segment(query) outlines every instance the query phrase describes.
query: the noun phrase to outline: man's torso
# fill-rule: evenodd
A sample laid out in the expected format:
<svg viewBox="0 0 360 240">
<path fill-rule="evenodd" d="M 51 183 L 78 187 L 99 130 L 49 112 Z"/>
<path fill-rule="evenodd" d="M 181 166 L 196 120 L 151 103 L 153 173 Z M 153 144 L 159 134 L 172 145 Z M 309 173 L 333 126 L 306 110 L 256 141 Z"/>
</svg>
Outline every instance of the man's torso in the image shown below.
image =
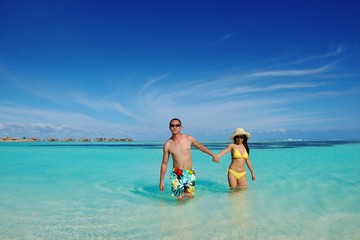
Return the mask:
<svg viewBox="0 0 360 240">
<path fill-rule="evenodd" d="M 173 160 L 173 167 L 179 169 L 189 169 L 192 167 L 192 163 L 191 148 L 192 143 L 189 136 L 182 134 L 181 137 L 176 139 L 177 140 L 170 139 L 169 142 L 170 145 L 169 150 Z"/>
</svg>

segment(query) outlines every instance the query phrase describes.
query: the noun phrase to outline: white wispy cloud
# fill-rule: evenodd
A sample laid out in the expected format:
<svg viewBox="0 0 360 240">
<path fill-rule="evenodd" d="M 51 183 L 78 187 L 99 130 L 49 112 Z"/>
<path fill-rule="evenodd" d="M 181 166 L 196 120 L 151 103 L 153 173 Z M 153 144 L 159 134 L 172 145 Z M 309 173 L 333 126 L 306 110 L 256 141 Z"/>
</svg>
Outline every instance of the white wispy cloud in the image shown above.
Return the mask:
<svg viewBox="0 0 360 240">
<path fill-rule="evenodd" d="M 208 43 L 208 47 L 216 45 L 221 43 L 225 41 L 230 38 L 233 34 L 231 33 L 226 34 L 224 37 L 223 37 L 220 39 L 213 42 L 209 44 Z"/>
<path fill-rule="evenodd" d="M 218 96 L 216 97 L 231 96 L 235 96 L 243 94 L 248 94 L 265 93 L 263 92 L 269 93 L 273 91 L 298 90 L 312 88 L 316 88 L 320 86 L 326 84 L 324 83 L 315 83 L 303 82 L 299 82 L 297 83 L 279 84 L 275 84 L 262 87 L 253 86 L 237 87 L 233 87 L 221 88 L 213 90 L 213 95 Z"/>
<path fill-rule="evenodd" d="M 86 97 L 86 95 L 83 91 L 75 89 L 72 87 L 62 86 L 61 88 L 56 84 L 54 84 L 50 81 L 37 80 L 38 83 L 34 83 L 30 84 L 29 80 L 20 78 L 6 69 L 4 66 L 0 66 L 0 75 L 5 79 L 13 84 L 19 89 L 33 96 L 55 103 L 59 105 L 70 104 L 79 104 L 96 111 L 104 111 L 108 110 L 117 112 L 126 116 L 136 119 L 140 119 L 140 117 L 135 114 L 118 101 L 113 101 L 104 97 L 97 98 L 93 97 Z"/>
<path fill-rule="evenodd" d="M 191 103 L 195 105 L 202 102 L 209 101 L 213 104 L 217 101 L 223 101 L 223 97 L 235 97 L 240 98 L 246 94 L 252 94 L 276 91 L 297 90 L 302 89 L 317 88 L 326 84 L 326 82 L 311 82 L 305 81 L 289 82 L 272 84 L 265 78 L 269 77 L 280 76 L 294 77 L 311 75 L 316 73 L 320 73 L 331 70 L 329 65 L 314 69 L 291 70 L 269 71 L 260 71 L 256 73 L 249 74 L 245 73 L 233 74 L 204 82 L 198 82 L 189 80 L 184 83 L 171 84 L 171 86 L 164 85 L 152 88 L 142 89 L 141 94 L 141 100 L 145 101 L 148 105 L 171 104 L 179 102 L 186 103 Z M 261 77 L 263 80 L 251 81 L 247 80 L 250 77 Z"/>
<path fill-rule="evenodd" d="M 145 83 L 142 87 L 138 92 L 138 96 L 139 94 L 140 96 L 145 92 L 152 86 L 158 82 L 165 79 L 170 76 L 170 73 L 166 73 L 160 76 L 156 77 L 155 77 L 145 82 Z"/>
<path fill-rule="evenodd" d="M 329 114 L 314 109 L 308 110 L 301 106 L 304 101 L 320 101 L 327 98 L 359 94 L 359 88 L 354 86 L 350 88 L 344 87 L 334 90 L 335 81 L 339 75 L 337 62 L 328 63 L 315 68 L 308 67 L 304 59 L 295 66 L 283 64 L 281 68 L 277 65 L 262 65 L 252 68 L 258 71 L 241 70 L 237 72 L 224 70 L 213 76 L 206 74 L 206 79 L 200 79 L 190 74 L 188 78 L 178 77 L 176 72 L 167 72 L 141 83 L 137 92 L 123 96 L 113 96 L 97 94 L 93 95 L 85 89 L 76 89 L 63 87 L 58 91 L 54 91 L 55 87 L 48 90 L 28 86 L 12 74 L 11 78 L 16 78 L 16 85 L 28 93 L 54 104 L 38 107 L 23 105 L 17 105 L 8 101 L 1 101 L 0 106 L 0 133 L 12 132 L 17 133 L 26 132 L 41 133 L 58 134 L 62 132 L 68 134 L 77 132 L 92 135 L 117 133 L 121 134 L 129 132 L 139 136 L 167 134 L 166 126 L 170 118 L 179 117 L 187 123 L 184 130 L 195 131 L 207 129 L 207 132 L 217 132 L 232 129 L 241 126 L 254 129 L 273 129 L 280 131 L 306 125 L 312 127 L 321 126 L 322 122 L 335 122 L 340 116 L 329 117 Z M 108 119 L 100 117 L 105 114 L 113 116 L 121 124 L 117 124 Z M 333 54 L 328 53 L 329 58 L 341 53 L 343 49 L 339 48 Z M 69 105 L 73 106 L 71 111 L 67 110 Z M 328 77 L 336 72 L 336 77 Z M 308 57 L 309 61 L 315 57 Z"/>
<path fill-rule="evenodd" d="M 308 56 L 302 59 L 300 59 L 290 63 L 291 64 L 300 64 L 309 62 L 317 60 L 333 58 L 343 54 L 346 50 L 346 46 L 344 45 L 337 45 L 329 50 L 329 51 L 323 54 L 314 55 Z"/>
<path fill-rule="evenodd" d="M 300 83 L 284 84 L 277 84 L 271 85 L 266 89 L 278 90 L 295 89 L 313 88 L 315 88 L 325 84 L 326 83 L 316 83 L 302 82 L 298 82 Z"/>
<path fill-rule="evenodd" d="M 121 104 L 115 101 L 110 100 L 105 98 L 97 99 L 84 97 L 84 95 L 83 94 L 75 96 L 74 98 L 74 102 L 96 111 L 103 111 L 108 110 L 117 112 L 132 118 L 137 119 L 141 119 L 141 118 L 125 107 Z"/>
<path fill-rule="evenodd" d="M 323 66 L 319 68 L 311 69 L 303 69 L 297 70 L 299 69 L 282 70 L 262 71 L 257 72 L 249 74 L 245 77 L 253 78 L 260 77 L 279 77 L 290 76 L 288 77 L 295 76 L 303 76 L 308 75 L 321 73 L 327 71 L 332 70 L 333 64 L 328 64 L 330 65 Z"/>
<path fill-rule="evenodd" d="M 219 75 L 215 78 L 209 78 L 204 81 L 187 79 L 182 83 L 171 81 L 175 76 L 167 76 L 169 84 L 163 81 L 158 85 L 149 84 L 141 93 L 142 99 L 146 104 L 144 114 L 149 120 L 159 118 L 167 120 L 175 116 L 182 116 L 190 123 L 188 127 L 194 129 L 206 129 L 218 128 L 226 122 L 226 126 L 232 128 L 240 125 L 255 128 L 283 129 L 307 125 L 311 127 L 320 126 L 322 121 L 331 121 L 326 114 L 320 113 L 313 110 L 307 110 L 300 107 L 302 102 L 318 98 L 326 97 L 326 92 L 330 93 L 325 87 L 332 85 L 326 75 L 334 72 L 337 68 L 336 62 L 328 63 L 316 68 L 310 68 L 302 62 L 299 66 L 288 68 L 275 67 L 272 71 L 268 65 L 264 71 L 260 66 L 256 72 L 242 72 Z M 339 49 L 329 57 L 339 53 L 343 50 Z M 346 91 L 337 90 L 339 95 Z M 334 116 L 333 120 L 338 118 Z"/>
<path fill-rule="evenodd" d="M 135 128 L 134 126 L 127 124 L 112 123 L 92 117 L 80 112 L 46 110 L 28 106 L 13 105 L 6 105 L 2 104 L 0 107 L 0 117 L 1 121 L 0 126 L 0 135 L 12 135 L 19 136 L 25 133 L 29 135 L 42 137 L 59 136 L 76 137 L 99 136 L 104 137 L 115 136 L 126 137 L 130 136 Z"/>
</svg>

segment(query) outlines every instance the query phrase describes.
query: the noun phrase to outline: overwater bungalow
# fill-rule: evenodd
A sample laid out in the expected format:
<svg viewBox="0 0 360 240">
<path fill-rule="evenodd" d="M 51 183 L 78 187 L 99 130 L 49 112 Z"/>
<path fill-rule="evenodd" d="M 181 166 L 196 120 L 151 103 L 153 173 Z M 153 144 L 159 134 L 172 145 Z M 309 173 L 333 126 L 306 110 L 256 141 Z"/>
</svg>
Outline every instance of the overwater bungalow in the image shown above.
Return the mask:
<svg viewBox="0 0 360 240">
<path fill-rule="evenodd" d="M 107 139 L 105 138 L 98 137 L 94 139 L 94 141 L 99 142 L 107 141 Z"/>
<path fill-rule="evenodd" d="M 82 142 L 90 142 L 93 140 L 90 138 L 80 138 L 79 141 Z"/>
<path fill-rule="evenodd" d="M 77 140 L 74 138 L 63 138 L 63 142 L 73 142 Z"/>
<path fill-rule="evenodd" d="M 59 140 L 56 138 L 50 138 L 52 137 L 44 139 L 45 142 L 55 142 Z"/>
</svg>

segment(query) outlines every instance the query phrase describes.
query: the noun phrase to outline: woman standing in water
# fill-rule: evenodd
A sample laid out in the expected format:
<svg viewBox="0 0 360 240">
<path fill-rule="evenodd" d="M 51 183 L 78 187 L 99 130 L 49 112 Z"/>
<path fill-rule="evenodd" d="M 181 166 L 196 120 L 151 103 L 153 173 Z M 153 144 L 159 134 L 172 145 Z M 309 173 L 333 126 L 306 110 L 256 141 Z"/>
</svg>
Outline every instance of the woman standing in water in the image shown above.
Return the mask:
<svg viewBox="0 0 360 240">
<path fill-rule="evenodd" d="M 247 132 L 242 128 L 237 128 L 231 136 L 230 138 L 234 141 L 230 144 L 226 148 L 219 152 L 217 156 L 220 157 L 231 151 L 232 160 L 228 170 L 228 179 L 229 185 L 231 190 L 246 190 L 248 186 L 246 178 L 246 173 L 245 162 L 248 167 L 251 173 L 252 179 L 254 182 L 256 178 L 249 156 L 250 152 L 247 141 L 251 134 Z"/>
</svg>

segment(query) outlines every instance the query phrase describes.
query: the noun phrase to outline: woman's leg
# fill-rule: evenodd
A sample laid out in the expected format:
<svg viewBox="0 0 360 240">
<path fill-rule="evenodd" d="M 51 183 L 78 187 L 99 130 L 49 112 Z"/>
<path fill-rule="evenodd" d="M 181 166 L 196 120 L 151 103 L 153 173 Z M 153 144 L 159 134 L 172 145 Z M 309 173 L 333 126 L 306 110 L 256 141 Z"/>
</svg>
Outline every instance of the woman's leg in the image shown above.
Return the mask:
<svg viewBox="0 0 360 240">
<path fill-rule="evenodd" d="M 246 190 L 248 186 L 246 177 L 246 173 L 245 175 L 241 177 L 241 178 L 237 180 L 237 186 L 238 190 Z"/>
<path fill-rule="evenodd" d="M 228 171 L 228 181 L 230 189 L 233 190 L 237 185 L 237 181 L 235 177 L 232 173 Z"/>
</svg>

